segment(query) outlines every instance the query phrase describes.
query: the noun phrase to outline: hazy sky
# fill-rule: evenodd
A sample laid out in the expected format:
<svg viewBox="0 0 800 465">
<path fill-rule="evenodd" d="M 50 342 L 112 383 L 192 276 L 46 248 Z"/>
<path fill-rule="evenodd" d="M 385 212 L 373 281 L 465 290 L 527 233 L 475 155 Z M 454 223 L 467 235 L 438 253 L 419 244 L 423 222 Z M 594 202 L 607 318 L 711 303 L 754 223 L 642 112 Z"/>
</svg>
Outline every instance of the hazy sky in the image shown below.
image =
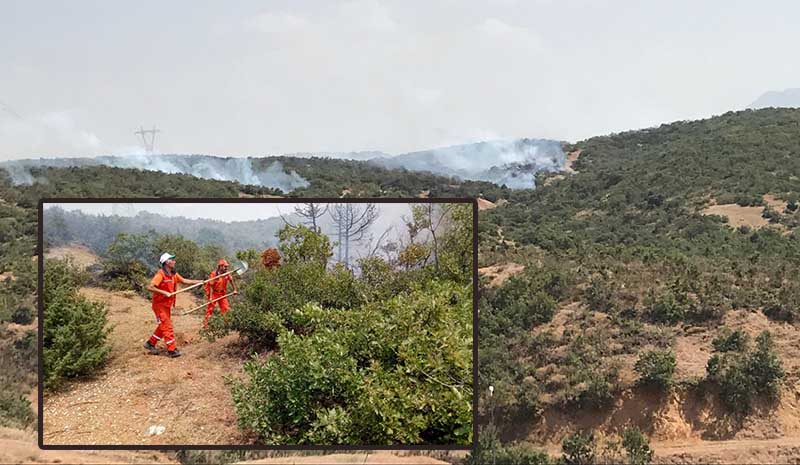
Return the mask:
<svg viewBox="0 0 800 465">
<path fill-rule="evenodd" d="M 680 119 L 698 118 L 745 107 L 765 91 L 800 86 L 800 61 L 798 57 L 800 2 L 734 1 L 460 1 L 262 1 L 204 2 L 193 0 L 161 2 L 142 0 L 131 2 L 87 1 L 52 2 L 0 0 L 0 159 L 40 156 L 118 154 L 139 150 L 134 132 L 140 125 L 160 127 L 155 149 L 160 152 L 259 155 L 309 151 L 379 150 L 395 153 L 494 138 L 537 137 L 571 140 Z"/>
</svg>

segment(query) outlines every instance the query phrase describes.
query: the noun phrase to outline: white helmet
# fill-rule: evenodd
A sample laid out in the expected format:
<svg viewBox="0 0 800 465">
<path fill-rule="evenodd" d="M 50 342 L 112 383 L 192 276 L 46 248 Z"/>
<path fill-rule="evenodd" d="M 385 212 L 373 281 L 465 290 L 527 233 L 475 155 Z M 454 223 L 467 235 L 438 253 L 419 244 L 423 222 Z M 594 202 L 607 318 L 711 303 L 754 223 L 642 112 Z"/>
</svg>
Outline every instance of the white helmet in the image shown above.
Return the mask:
<svg viewBox="0 0 800 465">
<path fill-rule="evenodd" d="M 162 254 L 160 258 L 160 263 L 163 265 L 167 260 L 176 258 L 175 257 L 175 256 L 169 253 L 166 252 Z"/>
</svg>

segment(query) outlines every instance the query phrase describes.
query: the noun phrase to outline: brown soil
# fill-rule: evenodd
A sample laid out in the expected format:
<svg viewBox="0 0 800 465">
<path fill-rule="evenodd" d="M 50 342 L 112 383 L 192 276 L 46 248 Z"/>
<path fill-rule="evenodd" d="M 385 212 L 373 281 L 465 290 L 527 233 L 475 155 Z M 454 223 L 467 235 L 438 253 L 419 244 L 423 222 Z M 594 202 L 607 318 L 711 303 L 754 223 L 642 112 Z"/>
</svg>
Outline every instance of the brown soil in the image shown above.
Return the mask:
<svg viewBox="0 0 800 465">
<path fill-rule="evenodd" d="M 576 172 L 572 167 L 575 161 L 577 161 L 580 156 L 582 151 L 580 148 L 576 150 L 568 153 L 566 157 L 565 167 L 564 165 L 563 171 L 570 172 Z"/>
<path fill-rule="evenodd" d="M 482 198 L 478 198 L 477 200 L 478 204 L 478 209 L 481 210 L 486 210 L 496 208 L 497 206 L 496 204 L 492 202 Z"/>
<path fill-rule="evenodd" d="M 198 336 L 203 314 L 202 310 L 182 317 L 178 313 L 199 303 L 190 293 L 179 294 L 173 322 L 179 347 L 184 355 L 174 359 L 167 357 L 165 348 L 159 344 L 160 355 L 151 355 L 141 346 L 157 325 L 149 301 L 137 295 L 108 291 L 96 288 L 84 288 L 80 291 L 90 299 L 107 302 L 113 331 L 109 338 L 112 348 L 109 362 L 94 378 L 73 383 L 61 392 L 45 394 L 43 414 L 44 444 L 118 445 L 203 444 L 229 445 L 251 443 L 237 428 L 234 407 L 224 378 L 241 376 L 242 370 L 242 356 L 237 345 L 238 338 L 234 334 L 211 344 Z M 165 426 L 163 435 L 147 435 L 150 426 Z"/>
<path fill-rule="evenodd" d="M 742 207 L 736 204 L 723 204 L 721 205 L 712 205 L 701 211 L 705 215 L 714 215 L 726 217 L 729 225 L 735 228 L 742 226 L 747 226 L 754 229 L 758 229 L 769 225 L 768 220 L 762 217 L 763 207 L 759 206 Z"/>
<path fill-rule="evenodd" d="M 45 253 L 45 258 L 56 258 L 63 259 L 68 257 L 72 259 L 74 264 L 79 267 L 84 268 L 99 262 L 99 257 L 87 247 L 79 244 L 70 244 L 70 245 L 51 248 Z"/>
<path fill-rule="evenodd" d="M 35 464 L 57 463 L 76 464 L 126 464 L 141 463 L 177 464 L 178 462 L 171 459 L 162 452 L 156 451 L 100 451 L 40 450 L 37 445 L 36 433 L 31 431 L 24 431 L 7 428 L 0 428 L 0 463 Z"/>
<path fill-rule="evenodd" d="M 490 277 L 489 287 L 499 287 L 509 278 L 515 274 L 523 271 L 525 266 L 514 263 L 507 263 L 505 264 L 495 265 L 484 267 L 478 269 L 479 274 Z"/>
<path fill-rule="evenodd" d="M 771 194 L 764 194 L 763 199 L 764 203 L 779 213 L 783 213 L 787 205 L 787 202 L 778 198 Z"/>
<path fill-rule="evenodd" d="M 426 191 L 422 191 L 416 196 L 419 198 L 429 198 L 430 194 L 430 190 L 424 190 Z"/>
</svg>

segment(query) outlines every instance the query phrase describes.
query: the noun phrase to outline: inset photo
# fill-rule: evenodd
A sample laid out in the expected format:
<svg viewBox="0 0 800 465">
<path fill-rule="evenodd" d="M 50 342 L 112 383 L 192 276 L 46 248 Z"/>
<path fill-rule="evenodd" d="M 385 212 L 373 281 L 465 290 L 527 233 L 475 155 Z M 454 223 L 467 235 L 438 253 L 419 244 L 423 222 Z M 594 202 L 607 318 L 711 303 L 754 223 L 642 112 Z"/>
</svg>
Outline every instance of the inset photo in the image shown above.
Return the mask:
<svg viewBox="0 0 800 465">
<path fill-rule="evenodd" d="M 474 438 L 476 330 L 476 202 L 468 199 L 317 200 L 299 199 L 192 200 L 112 202 L 108 200 L 56 199 L 40 202 L 39 313 L 39 443 L 42 448 L 201 449 L 205 447 L 402 447 L 468 449 Z"/>
</svg>

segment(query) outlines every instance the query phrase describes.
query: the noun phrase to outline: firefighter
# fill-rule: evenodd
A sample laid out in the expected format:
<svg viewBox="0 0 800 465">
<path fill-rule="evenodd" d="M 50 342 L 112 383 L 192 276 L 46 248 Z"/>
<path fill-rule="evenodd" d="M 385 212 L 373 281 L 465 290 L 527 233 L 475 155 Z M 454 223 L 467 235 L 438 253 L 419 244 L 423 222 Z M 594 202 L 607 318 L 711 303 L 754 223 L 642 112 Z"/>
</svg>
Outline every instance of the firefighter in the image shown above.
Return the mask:
<svg viewBox="0 0 800 465">
<path fill-rule="evenodd" d="M 181 283 L 188 284 L 199 284 L 204 281 L 183 278 L 175 269 L 175 256 L 168 253 L 163 253 L 160 258 L 161 268 L 153 277 L 147 290 L 153 293 L 152 306 L 158 326 L 153 334 L 143 347 L 154 354 L 158 353 L 156 347 L 158 341 L 164 340 L 168 350 L 168 355 L 173 358 L 181 356 L 181 352 L 177 348 L 171 318 L 171 310 L 175 306 L 177 285 Z"/>
<path fill-rule="evenodd" d="M 206 297 L 209 302 L 204 320 L 204 327 L 207 327 L 209 318 L 213 315 L 213 311 L 216 305 L 219 304 L 221 314 L 224 315 L 230 308 L 228 300 L 226 296 L 229 281 L 232 285 L 234 295 L 239 293 L 234 282 L 231 274 L 226 274 L 228 271 L 229 263 L 222 258 L 218 263 L 217 269 L 211 273 L 205 285 L 205 291 Z M 220 277 L 217 276 L 224 275 Z"/>
</svg>

